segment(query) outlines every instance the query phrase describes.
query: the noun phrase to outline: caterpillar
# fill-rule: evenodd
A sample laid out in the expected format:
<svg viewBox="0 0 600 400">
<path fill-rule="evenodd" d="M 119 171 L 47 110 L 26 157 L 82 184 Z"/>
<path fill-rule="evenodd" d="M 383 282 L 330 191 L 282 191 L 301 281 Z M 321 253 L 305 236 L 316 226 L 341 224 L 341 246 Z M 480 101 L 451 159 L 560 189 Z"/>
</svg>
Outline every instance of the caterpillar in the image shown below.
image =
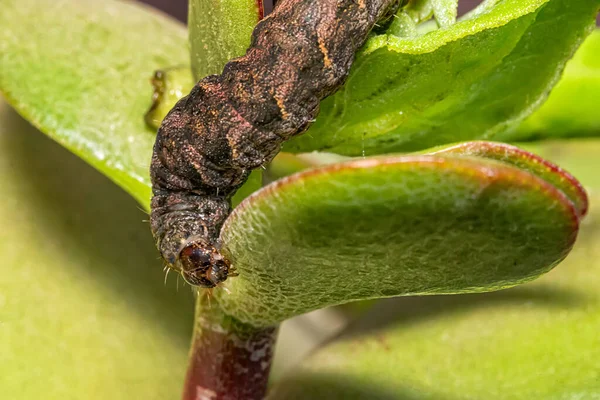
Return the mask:
<svg viewBox="0 0 600 400">
<path fill-rule="evenodd" d="M 187 96 L 179 100 L 162 122 L 155 141 L 150 170 L 153 194 L 151 205 L 151 229 L 160 252 L 168 267 L 177 270 L 190 285 L 211 289 L 234 274 L 231 264 L 219 251 L 218 238 L 221 227 L 231 211 L 231 197 L 245 181 L 251 171 L 271 161 L 279 151 L 283 142 L 305 131 L 318 114 L 320 101 L 338 90 L 345 81 L 357 51 L 364 43 L 375 23 L 387 19 L 399 0 L 282 0 L 277 2 L 273 12 L 258 23 L 253 32 L 250 46 L 245 55 L 226 64 L 221 75 L 211 75 L 199 81 Z"/>
</svg>

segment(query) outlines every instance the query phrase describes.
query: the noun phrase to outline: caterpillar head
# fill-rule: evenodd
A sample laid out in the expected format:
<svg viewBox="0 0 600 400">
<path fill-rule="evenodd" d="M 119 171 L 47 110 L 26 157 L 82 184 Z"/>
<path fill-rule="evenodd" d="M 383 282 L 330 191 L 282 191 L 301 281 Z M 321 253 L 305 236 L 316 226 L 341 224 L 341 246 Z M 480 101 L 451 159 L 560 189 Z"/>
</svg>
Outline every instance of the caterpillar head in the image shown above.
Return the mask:
<svg viewBox="0 0 600 400">
<path fill-rule="evenodd" d="M 187 244 L 180 252 L 176 262 L 176 267 L 181 273 L 185 281 L 191 285 L 206 288 L 212 288 L 226 280 L 229 274 L 230 264 L 220 253 L 214 246 L 195 241 Z"/>
</svg>

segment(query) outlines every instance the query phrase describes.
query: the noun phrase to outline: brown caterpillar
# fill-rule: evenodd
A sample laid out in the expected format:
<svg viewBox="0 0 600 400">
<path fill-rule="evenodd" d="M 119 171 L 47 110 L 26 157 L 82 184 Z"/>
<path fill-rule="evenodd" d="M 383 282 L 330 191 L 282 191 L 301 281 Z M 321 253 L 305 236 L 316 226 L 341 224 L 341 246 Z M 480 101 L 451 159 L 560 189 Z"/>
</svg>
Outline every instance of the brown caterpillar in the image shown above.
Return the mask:
<svg viewBox="0 0 600 400">
<path fill-rule="evenodd" d="M 217 242 L 220 229 L 231 210 L 230 199 L 247 178 L 250 171 L 272 161 L 283 142 L 305 131 L 318 113 L 320 101 L 340 88 L 347 76 L 355 54 L 376 22 L 384 19 L 398 0 L 283 0 L 278 2 L 273 12 L 259 23 L 253 31 L 251 45 L 245 56 L 228 62 L 221 75 L 211 75 L 197 83 L 189 95 L 181 99 L 165 118 L 158 132 L 151 163 L 153 194 L 151 206 L 151 228 L 159 249 L 168 266 L 181 272 L 185 280 L 192 285 L 209 288 L 214 287 L 231 275 L 229 262 L 219 253 Z"/>
</svg>

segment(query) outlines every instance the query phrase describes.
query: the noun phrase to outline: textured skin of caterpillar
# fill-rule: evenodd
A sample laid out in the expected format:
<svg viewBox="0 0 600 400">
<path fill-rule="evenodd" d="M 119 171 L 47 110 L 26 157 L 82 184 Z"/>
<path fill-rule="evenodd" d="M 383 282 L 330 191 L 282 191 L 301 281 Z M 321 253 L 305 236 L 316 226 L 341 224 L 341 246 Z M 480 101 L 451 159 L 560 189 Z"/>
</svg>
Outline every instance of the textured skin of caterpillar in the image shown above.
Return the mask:
<svg viewBox="0 0 600 400">
<path fill-rule="evenodd" d="M 221 75 L 208 76 L 197 83 L 188 96 L 181 99 L 167 115 L 158 131 L 151 163 L 153 194 L 151 205 L 151 228 L 161 254 L 168 266 L 180 272 L 190 285 L 208 288 L 214 287 L 232 275 L 230 263 L 219 252 L 218 238 L 220 230 L 231 209 L 231 197 L 245 181 L 251 171 L 271 161 L 279 151 L 283 142 L 305 131 L 318 114 L 320 101 L 340 88 L 347 76 L 356 52 L 364 43 L 374 24 L 387 18 L 398 0 L 283 0 L 278 2 L 273 12 L 261 21 L 253 31 L 251 44 L 245 56 L 229 61 Z"/>
</svg>

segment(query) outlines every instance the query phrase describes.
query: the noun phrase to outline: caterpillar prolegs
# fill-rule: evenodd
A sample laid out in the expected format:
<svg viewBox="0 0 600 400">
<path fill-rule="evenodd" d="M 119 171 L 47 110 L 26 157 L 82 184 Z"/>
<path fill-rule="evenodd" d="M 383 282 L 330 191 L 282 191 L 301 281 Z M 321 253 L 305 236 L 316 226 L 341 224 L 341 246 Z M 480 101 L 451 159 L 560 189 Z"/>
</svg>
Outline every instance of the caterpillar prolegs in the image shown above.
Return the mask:
<svg viewBox="0 0 600 400">
<path fill-rule="evenodd" d="M 357 50 L 361 47 L 375 23 L 383 19 L 398 0 L 283 0 L 278 2 L 273 12 L 261 21 L 254 29 L 250 46 L 245 56 L 232 60 L 225 66 L 222 74 L 209 76 L 197 83 L 188 96 L 181 99 L 165 118 L 158 132 L 151 163 L 153 194 L 151 206 L 151 228 L 160 252 L 170 268 L 178 270 L 187 282 L 195 286 L 211 288 L 224 281 L 230 273 L 230 264 L 219 252 L 217 242 L 220 229 L 231 210 L 230 199 L 247 178 L 250 171 L 272 161 L 283 142 L 305 131 L 318 113 L 320 100 L 334 93 L 345 81 Z"/>
</svg>

